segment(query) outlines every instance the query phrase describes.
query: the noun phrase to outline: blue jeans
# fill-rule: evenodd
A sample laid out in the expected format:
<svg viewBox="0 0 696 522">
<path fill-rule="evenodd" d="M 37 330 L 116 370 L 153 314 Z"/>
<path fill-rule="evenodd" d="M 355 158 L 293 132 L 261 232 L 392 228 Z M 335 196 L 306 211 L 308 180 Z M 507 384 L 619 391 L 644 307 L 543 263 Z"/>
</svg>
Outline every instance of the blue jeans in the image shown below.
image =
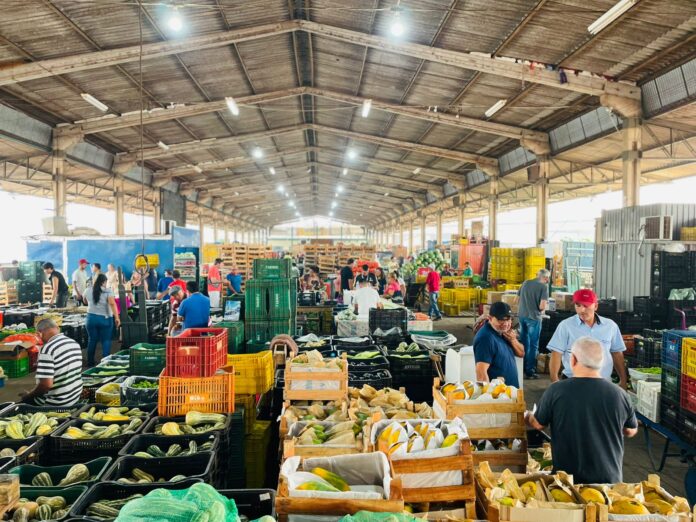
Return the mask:
<svg viewBox="0 0 696 522">
<path fill-rule="evenodd" d="M 520 318 L 520 341 L 523 345 L 525 349 L 524 362 L 524 373 L 528 376 L 536 373 L 536 364 L 542 321 L 528 318 Z"/>
<path fill-rule="evenodd" d="M 87 352 L 88 366 L 94 366 L 95 362 L 95 355 L 97 343 L 101 341 L 102 347 L 102 357 L 110 356 L 110 348 L 111 348 L 114 323 L 113 317 L 109 318 L 96 314 L 88 313 L 86 319 L 86 327 L 88 335 L 88 343 Z"/>
<path fill-rule="evenodd" d="M 432 292 L 429 294 L 430 298 L 429 316 L 431 317 L 441 318 L 442 316 L 437 303 L 439 292 Z"/>
</svg>

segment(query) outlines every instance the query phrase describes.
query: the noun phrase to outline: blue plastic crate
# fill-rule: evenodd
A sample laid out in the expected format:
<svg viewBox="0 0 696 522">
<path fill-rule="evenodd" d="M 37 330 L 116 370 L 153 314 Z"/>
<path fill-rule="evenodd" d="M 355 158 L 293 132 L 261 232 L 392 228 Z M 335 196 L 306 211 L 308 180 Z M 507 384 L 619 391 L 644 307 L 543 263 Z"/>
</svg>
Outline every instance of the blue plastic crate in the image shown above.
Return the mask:
<svg viewBox="0 0 696 522">
<path fill-rule="evenodd" d="M 664 332 L 663 336 L 662 353 L 662 365 L 671 367 L 681 372 L 681 352 L 682 340 L 685 338 L 696 337 L 696 331 L 678 330 L 669 330 Z"/>
</svg>

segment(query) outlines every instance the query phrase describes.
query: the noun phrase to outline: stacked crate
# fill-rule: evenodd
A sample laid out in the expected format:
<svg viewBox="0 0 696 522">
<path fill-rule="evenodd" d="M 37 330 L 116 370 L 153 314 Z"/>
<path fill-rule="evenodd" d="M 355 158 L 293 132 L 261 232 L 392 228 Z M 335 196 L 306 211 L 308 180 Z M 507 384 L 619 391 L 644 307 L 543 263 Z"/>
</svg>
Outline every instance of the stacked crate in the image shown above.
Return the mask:
<svg viewBox="0 0 696 522">
<path fill-rule="evenodd" d="M 245 334 L 248 341 L 255 345 L 260 345 L 269 341 L 277 335 L 282 334 L 294 335 L 297 303 L 297 279 L 291 277 L 292 264 L 290 259 L 256 259 L 253 264 L 254 270 L 252 279 L 248 281 L 245 291 Z"/>
<path fill-rule="evenodd" d="M 535 278 L 539 270 L 545 267 L 545 254 L 543 248 L 532 247 L 524 249 L 518 248 L 504 248 L 496 247 L 491 249 L 490 276 L 490 280 L 504 280 L 510 284 L 519 284 L 526 280 Z"/>
<path fill-rule="evenodd" d="M 252 433 L 246 436 L 245 445 L 246 488 L 263 488 L 265 483 L 266 467 L 266 462 L 271 435 L 271 421 L 267 421 L 257 420 L 254 424 Z"/>
<path fill-rule="evenodd" d="M 693 407 L 689 410 L 690 402 L 688 392 L 690 381 L 685 381 L 682 368 L 684 363 L 686 368 L 693 364 L 696 358 L 693 354 L 696 331 L 667 330 L 663 333 L 661 358 L 662 368 L 661 409 L 660 416 L 662 424 L 676 433 L 680 431 L 686 421 L 696 420 Z M 686 385 L 687 391 L 686 397 L 682 397 L 684 381 Z M 686 359 L 682 359 L 686 351 Z M 681 399 L 686 399 L 683 405 Z"/>
<path fill-rule="evenodd" d="M 0 306 L 6 306 L 18 303 L 18 289 L 15 281 L 8 282 L 4 282 L 0 283 Z"/>
<path fill-rule="evenodd" d="M 696 425 L 696 338 L 686 338 L 682 341 L 681 358 L 681 372 L 680 395 L 681 416 L 679 426 L 679 430 L 683 438 L 692 445 L 696 445 L 696 430 L 693 429 Z"/>
<path fill-rule="evenodd" d="M 43 284 L 45 280 L 45 274 L 43 273 L 41 261 L 25 261 L 19 263 L 19 283 L 17 289 L 18 299 L 20 303 L 32 303 L 41 302 L 43 297 Z"/>
<path fill-rule="evenodd" d="M 219 251 L 220 257 L 223 261 L 223 267 L 221 275 L 225 277 L 234 265 L 243 277 L 243 282 L 252 277 L 252 269 L 254 260 L 269 258 L 272 253 L 272 249 L 269 245 L 255 244 L 243 245 L 245 244 L 224 244 L 219 246 Z"/>
<path fill-rule="evenodd" d="M 524 279 L 527 280 L 536 278 L 538 271 L 545 268 L 545 253 L 543 248 L 533 247 L 525 249 L 525 256 L 524 265 L 525 269 L 524 274 Z"/>
</svg>

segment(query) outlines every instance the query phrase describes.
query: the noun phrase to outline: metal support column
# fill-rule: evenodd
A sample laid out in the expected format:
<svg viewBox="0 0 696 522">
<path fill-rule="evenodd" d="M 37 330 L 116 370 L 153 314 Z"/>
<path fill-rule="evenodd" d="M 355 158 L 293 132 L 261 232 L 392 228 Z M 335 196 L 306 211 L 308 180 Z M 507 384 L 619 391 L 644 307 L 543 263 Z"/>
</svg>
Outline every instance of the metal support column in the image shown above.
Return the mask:
<svg viewBox="0 0 696 522">
<path fill-rule="evenodd" d="M 162 233 L 161 204 L 161 189 L 155 188 L 153 194 L 153 198 L 154 202 L 153 207 L 153 216 L 154 234 L 159 235 Z"/>
<path fill-rule="evenodd" d="M 465 205 L 461 205 L 458 210 L 458 234 L 461 238 L 465 236 L 465 221 L 466 209 Z"/>
<path fill-rule="evenodd" d="M 420 235 L 421 237 L 420 246 L 421 250 L 426 250 L 426 218 L 424 215 L 421 219 Z"/>
<path fill-rule="evenodd" d="M 201 255 L 202 253 L 203 247 L 205 243 L 204 236 L 204 219 L 203 210 L 199 207 L 198 214 L 198 221 L 200 238 L 199 242 L 199 246 L 201 250 Z"/>
<path fill-rule="evenodd" d="M 623 119 L 624 148 L 622 159 L 622 179 L 623 207 L 629 207 L 639 205 L 641 173 L 642 139 L 641 120 L 637 116 Z"/>
<path fill-rule="evenodd" d="M 122 180 L 115 180 L 115 207 L 116 235 L 125 235 L 124 212 L 125 195 L 124 192 L 124 185 Z"/>
<path fill-rule="evenodd" d="M 443 239 L 442 232 L 443 234 L 443 220 L 442 211 L 438 211 L 436 215 L 436 245 L 442 245 Z"/>
<path fill-rule="evenodd" d="M 538 246 L 548 239 L 548 211 L 549 189 L 549 169 L 550 163 L 549 156 L 539 156 L 539 177 L 536 183 L 536 242 Z"/>
<path fill-rule="evenodd" d="M 400 221 L 399 226 L 398 246 L 404 246 L 405 243 L 404 238 L 404 228 L 403 221 Z"/>
<path fill-rule="evenodd" d="M 414 254 L 414 224 L 413 226 L 414 221 L 410 219 L 409 224 L 409 230 L 408 251 L 411 256 L 412 255 Z"/>
<path fill-rule="evenodd" d="M 218 242 L 218 221 L 215 213 L 212 214 L 213 228 L 213 242 L 216 243 Z"/>
<path fill-rule="evenodd" d="M 491 241 L 497 239 L 497 224 L 498 202 L 498 180 L 497 176 L 490 177 L 489 214 L 489 231 L 488 236 Z"/>
</svg>

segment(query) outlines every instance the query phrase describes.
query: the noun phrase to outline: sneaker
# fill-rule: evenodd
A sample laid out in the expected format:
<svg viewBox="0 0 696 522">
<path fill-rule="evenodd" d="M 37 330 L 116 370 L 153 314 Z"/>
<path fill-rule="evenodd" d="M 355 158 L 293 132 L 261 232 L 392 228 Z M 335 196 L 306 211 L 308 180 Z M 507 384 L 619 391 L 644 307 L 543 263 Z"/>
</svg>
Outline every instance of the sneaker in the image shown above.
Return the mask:
<svg viewBox="0 0 696 522">
<path fill-rule="evenodd" d="M 437 317 L 431 320 L 435 321 L 439 321 L 442 320 L 442 319 L 441 315 L 440 317 Z"/>
<path fill-rule="evenodd" d="M 540 377 L 536 374 L 529 374 L 525 376 L 526 379 L 533 380 L 538 380 L 539 378 Z"/>
</svg>

